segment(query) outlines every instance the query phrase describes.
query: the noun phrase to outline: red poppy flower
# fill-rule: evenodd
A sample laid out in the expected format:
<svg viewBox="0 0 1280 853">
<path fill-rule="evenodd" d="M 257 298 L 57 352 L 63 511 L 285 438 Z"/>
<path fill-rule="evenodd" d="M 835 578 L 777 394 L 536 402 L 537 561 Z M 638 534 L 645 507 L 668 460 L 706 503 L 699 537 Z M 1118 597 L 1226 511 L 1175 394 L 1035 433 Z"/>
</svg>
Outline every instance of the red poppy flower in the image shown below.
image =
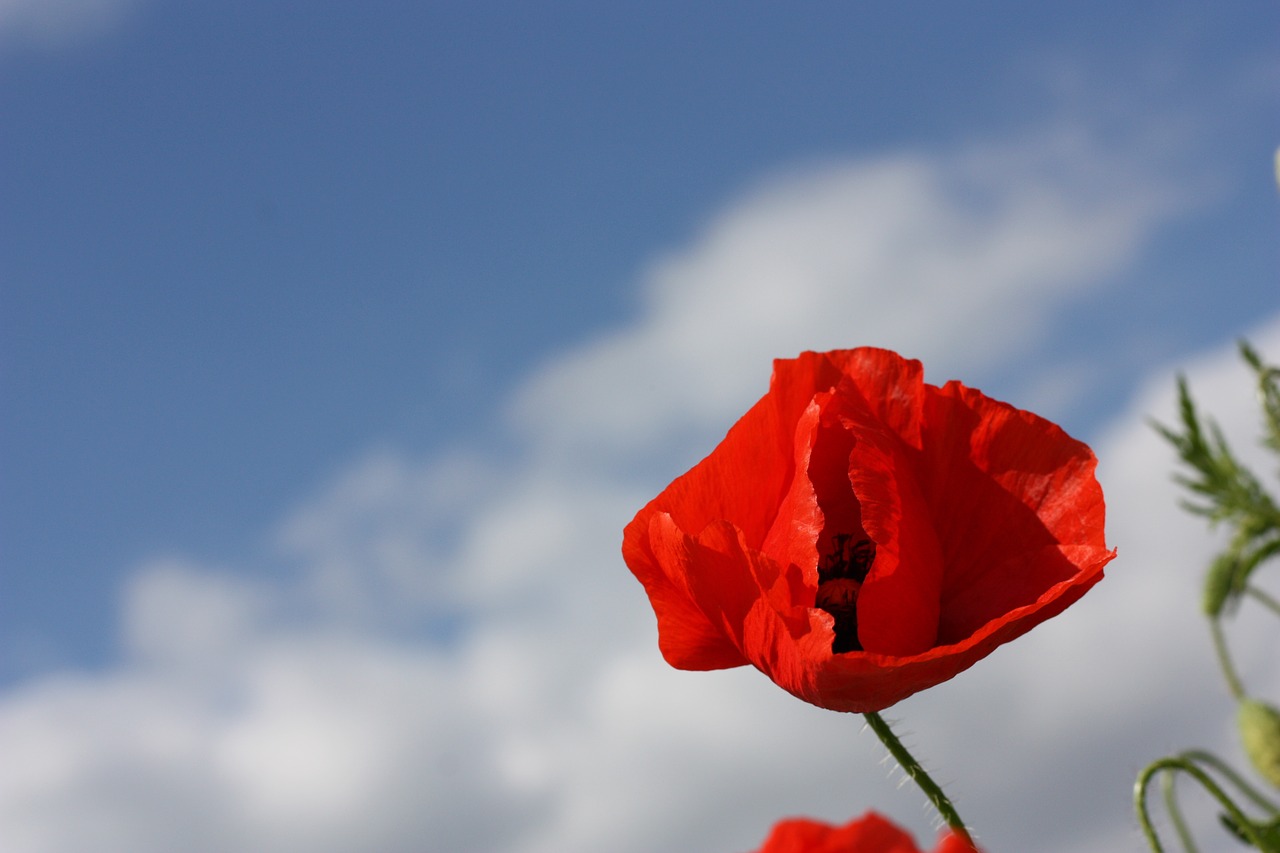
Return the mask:
<svg viewBox="0 0 1280 853">
<path fill-rule="evenodd" d="M 714 451 L 642 509 L 624 531 L 623 558 L 645 588 L 657 616 L 660 648 L 667 661 L 680 669 L 705 670 L 753 664 L 786 690 L 815 705 L 838 711 L 873 712 L 949 678 L 1074 602 L 1097 581 L 1114 553 L 1104 545 L 1104 505 L 1092 451 L 1048 421 L 952 381 L 940 388 L 924 383 L 921 363 L 882 349 L 860 348 L 775 361 L 770 391 L 743 416 Z"/>
<path fill-rule="evenodd" d="M 792 818 L 781 821 L 774 826 L 765 844 L 757 853 L 920 853 L 911 836 L 886 819 L 874 812 L 869 813 L 840 827 L 803 818 Z M 974 848 L 949 830 L 940 839 L 936 853 L 973 853 Z"/>
</svg>

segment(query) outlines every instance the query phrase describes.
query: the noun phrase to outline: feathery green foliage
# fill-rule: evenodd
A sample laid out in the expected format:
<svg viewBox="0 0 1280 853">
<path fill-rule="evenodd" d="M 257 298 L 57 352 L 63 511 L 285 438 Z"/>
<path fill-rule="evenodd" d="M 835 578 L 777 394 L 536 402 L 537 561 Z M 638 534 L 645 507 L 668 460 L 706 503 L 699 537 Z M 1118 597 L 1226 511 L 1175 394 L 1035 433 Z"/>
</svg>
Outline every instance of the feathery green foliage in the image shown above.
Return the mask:
<svg viewBox="0 0 1280 853">
<path fill-rule="evenodd" d="M 1210 419 L 1201 419 L 1184 378 L 1178 378 L 1180 430 L 1154 423 L 1156 430 L 1176 448 L 1183 463 L 1192 469 L 1192 473 L 1174 476 L 1194 497 L 1181 503 L 1188 511 L 1208 518 L 1211 524 L 1229 523 L 1233 532 L 1227 548 L 1213 561 L 1205 580 L 1203 607 L 1207 615 L 1215 619 L 1228 607 L 1234 607 L 1247 590 L 1250 576 L 1261 563 L 1280 552 L 1280 507 L 1251 471 L 1237 460 L 1218 426 Z M 1264 419 L 1263 444 L 1280 455 L 1280 368 L 1267 365 L 1247 343 L 1240 343 L 1241 354 L 1256 375 Z"/>
</svg>

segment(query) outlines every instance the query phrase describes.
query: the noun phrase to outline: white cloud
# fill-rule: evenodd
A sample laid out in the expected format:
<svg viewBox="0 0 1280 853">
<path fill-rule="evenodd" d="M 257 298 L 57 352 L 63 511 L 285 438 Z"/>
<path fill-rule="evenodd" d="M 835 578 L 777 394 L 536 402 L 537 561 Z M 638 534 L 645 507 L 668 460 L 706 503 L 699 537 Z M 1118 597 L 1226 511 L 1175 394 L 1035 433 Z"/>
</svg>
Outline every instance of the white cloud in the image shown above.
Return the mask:
<svg viewBox="0 0 1280 853">
<path fill-rule="evenodd" d="M 445 566 L 482 501 L 491 501 L 499 479 L 495 464 L 472 453 L 448 453 L 421 465 L 385 448 L 371 451 L 339 475 L 332 484 L 289 515 L 274 534 L 274 550 L 280 557 L 305 568 L 304 589 L 299 593 L 329 618 L 351 624 L 420 622 L 424 614 L 448 618 L 459 604 L 458 571 Z"/>
<path fill-rule="evenodd" d="M 1183 203 L 1159 183 L 1141 180 L 1071 136 L 1048 136 L 1030 146 L 838 164 L 776 179 L 714 220 L 695 244 L 654 267 L 646 281 L 647 311 L 636 325 L 571 352 L 537 372 L 511 410 L 531 444 L 513 459 L 452 452 L 422 464 L 390 451 L 373 451 L 277 526 L 274 555 L 298 570 L 290 579 L 246 581 L 243 574 L 174 559 L 141 566 L 122 610 L 127 656 L 100 675 L 51 674 L 0 694 L 0 838 L 14 851 L 371 850 L 508 851 L 512 853 L 749 849 L 780 816 L 807 813 L 836 820 L 879 807 L 924 835 L 932 825 L 914 790 L 896 790 L 862 721 L 800 704 L 753 671 L 676 673 L 660 661 L 647 602 L 617 555 L 621 528 L 651 487 L 697 448 L 673 440 L 720 430 L 766 387 L 769 357 L 806 348 L 881 342 L 925 358 L 936 381 L 978 364 L 1024 354 L 1058 309 L 1131 261 L 1147 235 Z M 955 680 L 894 709 L 994 850 L 1133 849 L 1125 788 L 1142 762 L 1203 737 L 1223 739 L 1214 716 L 1223 706 L 1194 612 L 1193 578 L 1210 545 L 1198 524 L 1173 511 L 1168 456 L 1141 417 L 1169 410 L 1171 377 L 1161 372 L 1099 445 L 1111 508 L 1111 535 L 1122 551 L 1106 582 L 1072 610 Z M 1191 375 L 1229 428 L 1253 423 L 1239 368 L 1217 353 Z M 1279 686 L 1276 665 L 1249 659 L 1260 685 Z M 1280 355 L 1280 323 L 1259 332 L 1259 343 Z M 657 472 L 626 470 L 636 460 L 663 460 Z"/>
<path fill-rule="evenodd" d="M 640 323 L 568 353 L 542 368 L 515 403 L 513 418 L 545 443 L 581 454 L 586 446 L 628 453 L 685 429 L 721 428 L 763 391 L 771 359 L 805 350 L 879 344 L 922 359 L 935 379 L 964 375 L 1031 346 L 1053 320 L 1053 309 L 1130 263 L 1152 229 L 1188 203 L 1168 186 L 1144 176 L 1141 167 L 1098 148 L 1079 130 L 1063 129 L 1000 146 L 976 146 L 951 156 L 899 155 L 845 164 L 829 164 L 773 178 L 710 223 L 692 248 L 654 264 L 644 281 L 644 315 Z"/>
<path fill-rule="evenodd" d="M 101 35 L 110 30 L 137 4 L 139 0 L 0 0 L 0 44 L 12 41 L 26 42 L 40 47 L 51 48 L 61 47 L 77 41 Z"/>
<path fill-rule="evenodd" d="M 228 572 L 206 571 L 195 565 L 179 560 L 152 561 L 138 569 L 125 593 L 123 621 L 125 643 L 132 657 L 152 663 L 174 662 L 187 668 L 199 663 L 217 665 L 238 658 L 245 641 L 251 638 L 257 625 L 268 617 L 273 590 Z"/>
</svg>

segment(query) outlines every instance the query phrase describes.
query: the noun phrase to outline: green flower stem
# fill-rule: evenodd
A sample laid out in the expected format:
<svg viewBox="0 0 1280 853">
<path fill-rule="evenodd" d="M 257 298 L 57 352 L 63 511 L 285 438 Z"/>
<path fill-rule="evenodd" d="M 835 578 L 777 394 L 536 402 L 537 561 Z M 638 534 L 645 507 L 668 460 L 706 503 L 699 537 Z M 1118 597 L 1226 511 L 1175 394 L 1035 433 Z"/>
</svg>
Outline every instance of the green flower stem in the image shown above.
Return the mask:
<svg viewBox="0 0 1280 853">
<path fill-rule="evenodd" d="M 1152 850 L 1156 853 L 1164 853 L 1164 849 L 1151 822 L 1146 800 L 1147 787 L 1158 772 L 1180 770 L 1189 774 L 1199 782 L 1232 818 L 1236 825 L 1252 845 L 1260 850 L 1268 850 L 1251 821 L 1207 773 L 1185 758 L 1172 757 L 1159 760 L 1147 766 L 1139 776 L 1134 788 L 1134 803 L 1143 832 Z"/>
<path fill-rule="evenodd" d="M 1164 803 L 1172 824 L 1185 853 L 1198 853 L 1198 849 L 1182 815 L 1180 807 L 1177 801 L 1175 786 L 1176 778 L 1173 773 L 1167 772 L 1161 775 L 1161 787 Z"/>
<path fill-rule="evenodd" d="M 1202 763 L 1211 767 L 1231 782 L 1248 798 L 1256 805 L 1272 815 L 1280 815 L 1280 807 L 1262 794 L 1243 777 L 1230 766 L 1213 754 L 1203 750 L 1189 750 L 1179 753 L 1178 757 L 1189 761 Z"/>
<path fill-rule="evenodd" d="M 869 712 L 864 714 L 869 727 L 874 731 L 893 757 L 907 774 L 922 790 L 955 834 L 976 850 L 976 846 L 973 841 L 966 826 L 953 805 L 940 786 L 933 780 L 892 731 L 888 724 L 878 713 Z"/>
<path fill-rule="evenodd" d="M 1278 615 L 1280 615 L 1280 602 L 1272 596 L 1255 586 L 1251 585 L 1246 587 L 1245 592 L 1253 597 Z"/>
<path fill-rule="evenodd" d="M 1215 650 L 1230 692 L 1237 701 L 1243 701 L 1246 697 L 1245 690 L 1232 662 L 1223 632 L 1220 619 L 1216 618 L 1210 618 L 1211 633 Z"/>
</svg>

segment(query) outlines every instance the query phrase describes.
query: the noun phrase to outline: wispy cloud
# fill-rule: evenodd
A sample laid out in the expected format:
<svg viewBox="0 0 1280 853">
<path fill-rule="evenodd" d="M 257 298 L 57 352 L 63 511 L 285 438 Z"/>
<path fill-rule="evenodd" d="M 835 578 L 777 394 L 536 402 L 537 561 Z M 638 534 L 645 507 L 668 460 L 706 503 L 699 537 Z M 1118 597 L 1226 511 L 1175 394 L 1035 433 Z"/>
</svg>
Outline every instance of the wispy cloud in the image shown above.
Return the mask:
<svg viewBox="0 0 1280 853">
<path fill-rule="evenodd" d="M 141 0 L 0 0 L 0 48 L 19 43 L 47 49 L 64 47 L 85 39 L 104 34 L 119 23 L 132 8 L 138 5 Z"/>
<path fill-rule="evenodd" d="M 1152 230 L 1191 202 L 1135 161 L 1100 148 L 1080 129 L 1062 128 L 999 144 L 983 144 L 945 155 L 904 154 L 810 168 L 774 177 L 710 222 L 692 247 L 656 262 L 643 280 L 644 314 L 640 322 L 546 364 L 515 403 L 514 418 L 549 444 L 633 451 L 676 432 L 722 424 L 761 390 L 761 377 L 773 357 L 858 343 L 887 346 L 923 359 L 934 378 L 967 375 L 1037 341 L 1060 308 L 1133 260 Z"/>
<path fill-rule="evenodd" d="M 392 451 L 374 451 L 276 526 L 274 558 L 294 569 L 271 580 L 183 557 L 139 566 L 121 612 L 127 654 L 100 674 L 50 673 L 0 695 L 0 833 L 13 851 L 307 850 L 616 851 L 747 849 L 784 813 L 808 813 L 839 820 L 876 806 L 927 832 L 917 795 L 884 783 L 879 749 L 853 719 L 801 705 L 751 670 L 690 675 L 669 670 L 658 656 L 649 606 L 617 555 L 621 528 L 654 486 L 700 450 L 765 388 L 770 358 L 804 349 L 877 342 L 925 359 L 935 382 L 1001 359 L 1025 357 L 1060 309 L 1136 258 L 1146 238 L 1187 201 L 1078 140 L 1052 135 L 1000 146 L 829 164 L 777 177 L 716 216 L 692 244 L 653 265 L 642 281 L 646 310 L 634 324 L 574 349 L 535 372 L 508 411 L 522 450 L 501 458 L 471 446 L 419 462 Z M 993 849 L 1123 849 L 1130 828 L 1123 778 L 1220 703 L 1212 694 L 1187 698 L 1178 681 L 1188 673 L 1212 685 L 1211 663 L 1197 656 L 1202 640 L 1174 615 L 1208 546 L 1196 525 L 1175 520 L 1167 457 L 1141 418 L 1171 409 L 1171 375 L 1163 370 L 1099 444 L 1119 558 L 1108 580 L 1073 610 L 953 681 L 900 707 L 918 741 L 956 788 Z M 1218 352 L 1190 368 L 1193 379 L 1209 378 L 1228 429 L 1252 426 L 1241 375 Z M 1043 815 L 1051 796 L 1088 800 L 1088 831 L 1069 807 Z M 1258 331 L 1259 345 L 1280 354 L 1280 320 Z M 1121 784 L 1117 792 L 1080 779 L 1086 771 Z"/>
</svg>

